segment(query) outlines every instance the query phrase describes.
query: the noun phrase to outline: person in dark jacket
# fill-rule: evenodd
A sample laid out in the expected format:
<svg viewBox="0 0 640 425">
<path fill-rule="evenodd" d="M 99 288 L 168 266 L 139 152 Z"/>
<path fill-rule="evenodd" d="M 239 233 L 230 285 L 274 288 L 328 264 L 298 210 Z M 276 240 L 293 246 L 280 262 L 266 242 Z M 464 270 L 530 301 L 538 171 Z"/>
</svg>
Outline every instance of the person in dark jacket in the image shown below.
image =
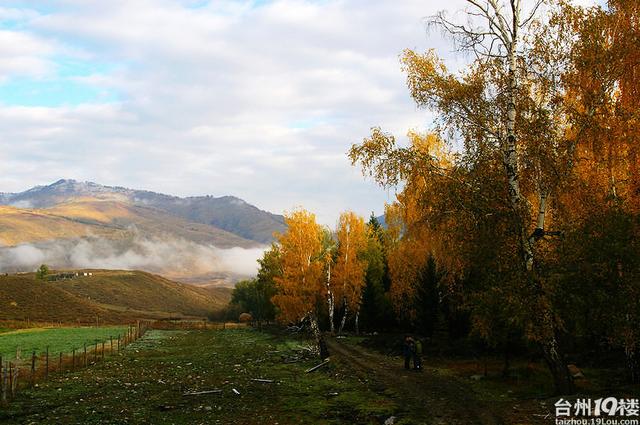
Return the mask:
<svg viewBox="0 0 640 425">
<path fill-rule="evenodd" d="M 422 358 L 423 348 L 422 343 L 420 339 L 416 339 L 414 345 L 415 348 L 413 354 L 414 369 L 417 370 L 422 370 Z"/>
<path fill-rule="evenodd" d="M 415 342 L 411 336 L 407 335 L 404 340 L 403 347 L 404 366 L 406 370 L 410 369 L 410 362 L 415 352 Z"/>
</svg>

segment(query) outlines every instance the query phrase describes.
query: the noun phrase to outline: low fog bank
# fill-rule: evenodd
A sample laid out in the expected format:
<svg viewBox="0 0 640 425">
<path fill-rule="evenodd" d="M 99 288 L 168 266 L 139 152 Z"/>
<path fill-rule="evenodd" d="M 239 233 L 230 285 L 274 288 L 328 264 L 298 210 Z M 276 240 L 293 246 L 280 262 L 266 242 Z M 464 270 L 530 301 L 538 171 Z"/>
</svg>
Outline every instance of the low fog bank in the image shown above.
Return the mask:
<svg viewBox="0 0 640 425">
<path fill-rule="evenodd" d="M 227 274 L 237 276 L 248 276 L 255 275 L 258 268 L 257 259 L 261 257 L 266 247 L 248 249 L 237 247 L 225 249 L 170 237 L 160 238 L 147 238 L 136 235 L 130 238 L 122 240 L 111 240 L 95 237 L 70 240 L 59 240 L 37 244 L 27 244 L 0 248 L 0 273 L 33 271 L 42 264 L 46 264 L 53 268 L 64 269 L 89 268 L 104 269 L 141 270 L 161 274 L 189 276 L 212 274 Z"/>
</svg>

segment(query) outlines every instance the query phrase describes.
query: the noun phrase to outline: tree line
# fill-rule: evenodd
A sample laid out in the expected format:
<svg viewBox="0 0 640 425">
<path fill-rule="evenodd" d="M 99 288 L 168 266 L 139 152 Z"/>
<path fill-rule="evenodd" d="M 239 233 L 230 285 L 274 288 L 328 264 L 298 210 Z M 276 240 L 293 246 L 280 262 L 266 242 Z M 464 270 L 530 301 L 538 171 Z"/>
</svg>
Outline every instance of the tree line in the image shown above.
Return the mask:
<svg viewBox="0 0 640 425">
<path fill-rule="evenodd" d="M 468 0 L 468 21 L 461 23 L 439 13 L 428 22 L 452 38 L 457 48 L 473 58 L 465 70 L 452 73 L 434 50 L 425 52 L 405 51 L 400 58 L 412 99 L 436 118 L 429 132 L 409 131 L 406 143 L 378 127 L 348 152 L 351 162 L 385 188 L 397 188 L 396 200 L 385 209 L 386 229 L 373 216 L 368 223 L 351 212 L 343 213 L 334 233 L 318 225 L 313 214 L 300 209 L 286 216 L 287 230 L 264 256 L 257 279 L 241 284 L 233 299 L 242 304 L 241 288 L 263 294 L 268 303 L 256 313 L 263 319 L 277 317 L 288 323 L 306 319 L 318 339 L 320 322 L 333 332 L 348 326 L 376 329 L 388 326 L 412 327 L 429 336 L 443 319 L 452 331 L 481 338 L 488 346 L 508 348 L 519 344 L 539 353 L 547 364 L 558 393 L 574 392 L 573 379 L 567 367 L 568 357 L 586 353 L 597 359 L 612 355 L 624 365 L 632 382 L 640 381 L 640 122 L 638 103 L 640 99 L 640 3 L 634 0 L 610 0 L 606 7 L 581 8 L 564 1 L 536 2 L 526 12 L 520 1 Z"/>
</svg>

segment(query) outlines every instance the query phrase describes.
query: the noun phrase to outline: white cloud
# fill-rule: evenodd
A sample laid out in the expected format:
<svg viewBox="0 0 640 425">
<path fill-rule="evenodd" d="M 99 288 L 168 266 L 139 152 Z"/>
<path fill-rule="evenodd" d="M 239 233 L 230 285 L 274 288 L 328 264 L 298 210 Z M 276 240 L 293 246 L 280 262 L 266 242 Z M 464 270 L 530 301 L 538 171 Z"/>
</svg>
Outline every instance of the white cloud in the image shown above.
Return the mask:
<svg viewBox="0 0 640 425">
<path fill-rule="evenodd" d="M 219 195 L 232 194 L 277 213 L 300 204 L 316 211 L 323 223 L 334 224 L 338 211 L 351 208 L 367 216 L 372 209 L 379 213 L 390 195 L 361 178 L 345 157 L 349 146 L 368 135 L 370 126 L 379 125 L 401 136 L 410 128 L 423 127 L 430 121 L 425 111 L 417 111 L 408 94 L 397 58 L 404 48 L 435 48 L 447 56 L 453 48 L 436 33 L 426 33 L 423 17 L 435 13 L 443 3 L 418 0 L 331 0 L 327 1 L 277 0 L 259 7 L 251 7 L 252 2 L 214 1 L 197 8 L 184 7 L 193 3 L 167 0 L 105 1 L 59 0 L 51 13 L 22 12 L 29 21 L 24 30 L 0 31 L 0 57 L 10 58 L 4 65 L 0 60 L 0 77 L 21 73 L 37 76 L 56 72 L 50 60 L 57 54 L 70 55 L 88 63 L 114 65 L 107 71 L 100 70 L 74 78 L 77 82 L 120 94 L 118 102 L 64 106 L 51 108 L 0 106 L 0 142 L 5 166 L 0 183 L 0 191 L 18 190 L 66 177 L 182 195 L 210 194 Z M 452 10 L 463 7 L 463 0 L 453 0 L 445 5 Z"/>
<path fill-rule="evenodd" d="M 41 77 L 45 75 L 54 68 L 54 64 L 47 56 L 54 52 L 55 47 L 47 41 L 33 35 L 21 32 L 4 30 L 0 30 L 0 82 L 6 81 L 9 77 L 22 77 L 26 76 L 35 77 Z"/>
<path fill-rule="evenodd" d="M 244 277 L 256 275 L 258 267 L 257 259 L 263 255 L 265 247 L 246 249 L 237 247 L 228 249 L 223 249 L 190 241 L 168 237 L 148 238 L 136 235 L 128 243 L 100 238 L 90 238 L 71 240 L 59 240 L 37 244 L 26 244 L 10 247 L 0 247 L 0 272 L 33 271 L 43 263 L 55 268 L 93 268 L 139 270 L 179 277 L 205 276 L 215 274 L 234 278 L 240 276 Z"/>
</svg>

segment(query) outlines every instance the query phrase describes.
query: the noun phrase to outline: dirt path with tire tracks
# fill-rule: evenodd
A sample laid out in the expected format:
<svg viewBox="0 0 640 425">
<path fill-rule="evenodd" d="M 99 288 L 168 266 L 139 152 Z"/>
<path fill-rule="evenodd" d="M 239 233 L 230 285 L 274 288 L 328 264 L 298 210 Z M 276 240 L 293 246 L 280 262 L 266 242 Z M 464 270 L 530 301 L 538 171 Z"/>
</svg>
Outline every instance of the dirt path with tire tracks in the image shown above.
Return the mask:
<svg viewBox="0 0 640 425">
<path fill-rule="evenodd" d="M 400 359 L 372 352 L 360 346 L 341 342 L 340 339 L 329 338 L 327 342 L 330 350 L 332 360 L 345 365 L 376 391 L 394 398 L 404 411 L 411 411 L 414 416 L 423 417 L 425 424 L 453 425 L 472 424 L 489 425 L 506 423 L 495 412 L 506 406 L 497 406 L 495 402 L 480 401 L 474 392 L 464 380 L 449 375 L 445 376 L 426 364 L 422 372 L 404 369 Z M 398 418 L 402 418 L 402 412 Z"/>
</svg>

